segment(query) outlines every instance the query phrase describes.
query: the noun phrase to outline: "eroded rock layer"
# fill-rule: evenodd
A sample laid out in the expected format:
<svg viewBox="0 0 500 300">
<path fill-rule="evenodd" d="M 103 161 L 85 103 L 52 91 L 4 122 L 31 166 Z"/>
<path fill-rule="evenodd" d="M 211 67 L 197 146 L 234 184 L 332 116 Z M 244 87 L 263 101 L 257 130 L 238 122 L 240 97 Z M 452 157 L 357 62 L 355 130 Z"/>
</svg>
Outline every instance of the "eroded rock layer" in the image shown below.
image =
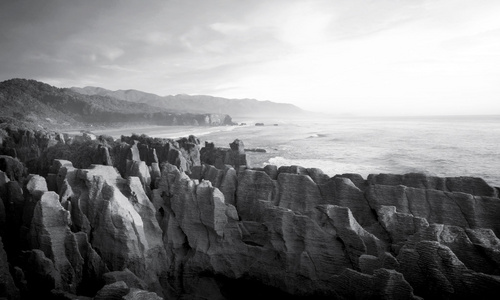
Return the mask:
<svg viewBox="0 0 500 300">
<path fill-rule="evenodd" d="M 330 177 L 317 170 L 297 166 L 250 168 L 245 156 L 243 142 L 238 139 L 222 150 L 209 143 L 203 149 L 195 136 L 173 142 L 136 136 L 132 138 L 123 137 L 121 143 L 100 142 L 87 167 L 76 167 L 71 160 L 51 159 L 46 178 L 27 173 L 18 159 L 7 156 L 0 157 L 4 162 L 0 176 L 0 297 L 15 299 L 39 296 L 72 298 L 81 295 L 94 298 L 155 299 L 252 299 L 256 297 L 354 299 L 487 299 L 500 289 L 500 202 L 497 189 L 476 177 L 443 178 L 414 174 L 373 174 L 366 179 L 354 173 Z"/>
</svg>

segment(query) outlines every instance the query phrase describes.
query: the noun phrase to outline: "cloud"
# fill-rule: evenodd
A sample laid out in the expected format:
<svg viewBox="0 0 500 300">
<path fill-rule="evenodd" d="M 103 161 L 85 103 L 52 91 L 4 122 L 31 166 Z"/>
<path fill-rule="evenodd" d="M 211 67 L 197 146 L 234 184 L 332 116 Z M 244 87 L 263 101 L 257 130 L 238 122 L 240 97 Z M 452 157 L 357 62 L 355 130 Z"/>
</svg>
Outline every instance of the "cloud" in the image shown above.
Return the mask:
<svg viewBox="0 0 500 300">
<path fill-rule="evenodd" d="M 250 27 L 246 25 L 243 24 L 233 23 L 216 22 L 214 23 L 209 25 L 210 28 L 225 35 L 243 34 L 250 29 Z"/>
<path fill-rule="evenodd" d="M 500 106 L 491 102 L 498 93 L 500 43 L 497 38 L 500 30 L 498 15 L 500 8 L 496 1 L 436 0 L 402 1 L 379 0 L 375 1 L 362 0 L 342 1 L 320 0 L 233 1 L 221 0 L 206 1 L 184 0 L 135 2 L 113 1 L 21 1 L 0 1 L 0 66 L 0 80 L 16 77 L 34 78 L 62 86 L 96 85 L 112 89 L 137 89 L 160 94 L 210 94 L 232 98 L 253 98 L 294 103 L 305 108 L 318 110 L 399 111 L 417 112 L 424 112 L 431 106 L 450 110 L 450 98 L 462 102 L 456 107 L 471 107 L 475 92 L 482 97 L 475 103 L 500 112 Z"/>
</svg>

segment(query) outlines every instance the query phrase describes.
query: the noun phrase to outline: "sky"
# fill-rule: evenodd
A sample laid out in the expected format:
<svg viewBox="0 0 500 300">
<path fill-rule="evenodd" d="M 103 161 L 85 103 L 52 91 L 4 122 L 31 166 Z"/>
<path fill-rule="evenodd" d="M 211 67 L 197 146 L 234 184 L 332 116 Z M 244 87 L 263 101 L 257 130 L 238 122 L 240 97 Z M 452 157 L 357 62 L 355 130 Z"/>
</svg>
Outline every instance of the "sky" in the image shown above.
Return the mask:
<svg viewBox="0 0 500 300">
<path fill-rule="evenodd" d="M 0 8 L 0 81 L 15 78 L 35 79 L 59 87 L 97 86 L 112 90 L 135 89 L 164 96 L 177 94 L 208 95 L 230 98 L 249 98 L 294 104 L 306 110 L 335 114 L 362 115 L 431 115 L 500 114 L 500 0 L 201 0 L 127 1 L 1 0 Z"/>
</svg>

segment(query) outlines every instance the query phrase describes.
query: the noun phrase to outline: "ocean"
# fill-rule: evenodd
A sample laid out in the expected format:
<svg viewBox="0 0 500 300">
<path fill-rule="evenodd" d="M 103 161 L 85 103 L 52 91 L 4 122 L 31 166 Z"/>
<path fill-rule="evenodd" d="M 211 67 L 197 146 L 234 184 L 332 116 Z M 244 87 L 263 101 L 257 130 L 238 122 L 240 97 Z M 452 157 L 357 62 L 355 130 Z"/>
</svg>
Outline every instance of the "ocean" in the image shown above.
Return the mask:
<svg viewBox="0 0 500 300">
<path fill-rule="evenodd" d="M 233 118 L 233 121 L 247 124 L 239 126 L 211 127 L 163 127 L 159 126 L 96 132 L 109 134 L 117 138 L 120 134 L 143 133 L 153 137 L 176 138 L 193 134 L 201 140 L 203 146 L 205 141 L 214 142 L 217 147 L 229 147 L 229 143 L 237 139 L 242 140 L 246 148 L 256 148 L 265 149 L 266 153 L 256 152 L 246 152 L 251 167 L 261 167 L 267 164 L 282 166 L 296 165 L 311 168 L 318 168 L 330 176 L 346 173 L 357 173 L 366 178 L 369 174 L 388 173 L 403 174 L 413 172 L 418 172 L 442 177 L 465 176 L 481 177 L 491 185 L 500 187 L 500 116 L 473 116 L 455 117 L 369 117 L 340 117 L 305 119 L 263 119 Z M 264 123 L 264 126 L 255 126 L 255 123 Z"/>
</svg>

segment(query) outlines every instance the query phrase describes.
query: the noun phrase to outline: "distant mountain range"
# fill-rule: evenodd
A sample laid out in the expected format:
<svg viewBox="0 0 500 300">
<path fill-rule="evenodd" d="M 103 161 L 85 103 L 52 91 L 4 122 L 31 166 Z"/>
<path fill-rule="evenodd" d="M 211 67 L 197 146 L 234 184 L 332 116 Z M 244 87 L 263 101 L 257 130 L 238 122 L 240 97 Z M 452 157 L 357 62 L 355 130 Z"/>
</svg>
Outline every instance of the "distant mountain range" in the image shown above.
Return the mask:
<svg viewBox="0 0 500 300">
<path fill-rule="evenodd" d="M 135 122 L 162 125 L 226 125 L 233 124 L 229 116 L 222 114 L 194 113 L 178 113 L 166 108 L 159 108 L 143 103 L 135 103 L 108 96 L 82 94 L 66 88 L 58 88 L 39 81 L 24 79 L 12 79 L 0 82 L 0 122 L 21 122 L 49 128 L 72 127 L 79 127 L 85 124 L 99 124 L 103 125 L 115 123 L 126 123 Z"/>
<path fill-rule="evenodd" d="M 261 101 L 253 99 L 231 99 L 202 95 L 190 95 L 182 94 L 166 96 L 160 96 L 153 94 L 135 90 L 121 90 L 113 91 L 97 87 L 88 87 L 80 88 L 74 87 L 70 90 L 86 95 L 94 95 L 107 96 L 135 103 L 145 103 L 149 105 L 181 113 L 212 113 L 227 114 L 233 117 L 253 117 L 258 116 L 263 117 L 294 116 L 303 115 L 309 113 L 291 104 L 279 103 L 268 101 Z"/>
</svg>

